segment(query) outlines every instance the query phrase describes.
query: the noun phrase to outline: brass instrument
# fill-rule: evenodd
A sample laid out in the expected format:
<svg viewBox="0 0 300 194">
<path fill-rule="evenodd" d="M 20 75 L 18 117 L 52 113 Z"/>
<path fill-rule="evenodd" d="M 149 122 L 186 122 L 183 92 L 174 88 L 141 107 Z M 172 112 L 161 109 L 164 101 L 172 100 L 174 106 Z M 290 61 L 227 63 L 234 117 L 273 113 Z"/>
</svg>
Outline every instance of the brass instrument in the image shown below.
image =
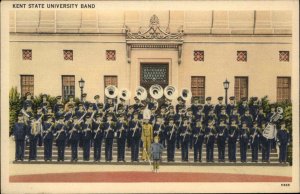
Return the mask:
<svg viewBox="0 0 300 194">
<path fill-rule="evenodd" d="M 183 90 L 182 88 L 180 95 L 181 93 L 181 98 L 185 101 L 190 100 L 192 96 L 192 95 L 190 90 L 186 88 L 184 88 Z"/>
<path fill-rule="evenodd" d="M 172 100 L 176 98 L 178 94 L 178 93 L 177 89 L 173 86 L 169 85 L 170 86 L 165 87 L 164 91 L 164 95 L 167 99 Z"/>
<path fill-rule="evenodd" d="M 45 134 L 43 138 L 44 140 L 48 134 L 49 133 L 51 132 L 52 128 L 54 125 L 54 123 L 52 123 L 50 127 L 49 126 L 49 130 L 48 128 L 46 132 L 44 132 Z"/>
<path fill-rule="evenodd" d="M 113 85 L 110 85 L 106 87 L 105 90 L 105 96 L 112 99 L 117 97 L 118 95 L 118 89 L 117 87 Z"/>
<path fill-rule="evenodd" d="M 140 86 L 136 89 L 136 93 L 135 93 L 137 97 L 140 101 L 145 100 L 147 97 L 147 91 L 144 87 Z"/>
<path fill-rule="evenodd" d="M 124 127 L 123 126 L 124 124 L 123 121 L 120 129 L 119 132 L 119 137 L 117 138 L 121 138 L 122 132 L 123 130 L 124 132 Z"/>
<path fill-rule="evenodd" d="M 129 100 L 131 96 L 131 93 L 128 89 L 124 88 L 120 90 L 119 94 L 119 98 L 120 98 L 126 101 L 127 100 Z"/>
<path fill-rule="evenodd" d="M 183 143 L 185 141 L 186 135 L 190 134 L 189 133 L 189 130 L 190 126 L 187 126 L 187 128 L 182 136 L 183 136 Z"/>
<path fill-rule="evenodd" d="M 39 128 L 38 127 L 38 122 L 36 121 L 32 123 L 31 128 L 31 134 L 35 136 L 39 134 L 40 132 Z"/>
<path fill-rule="evenodd" d="M 152 98 L 156 99 L 156 100 L 161 98 L 163 95 L 164 94 L 163 89 L 160 85 L 156 84 L 154 85 L 152 85 L 149 90 L 149 92 Z"/>
</svg>

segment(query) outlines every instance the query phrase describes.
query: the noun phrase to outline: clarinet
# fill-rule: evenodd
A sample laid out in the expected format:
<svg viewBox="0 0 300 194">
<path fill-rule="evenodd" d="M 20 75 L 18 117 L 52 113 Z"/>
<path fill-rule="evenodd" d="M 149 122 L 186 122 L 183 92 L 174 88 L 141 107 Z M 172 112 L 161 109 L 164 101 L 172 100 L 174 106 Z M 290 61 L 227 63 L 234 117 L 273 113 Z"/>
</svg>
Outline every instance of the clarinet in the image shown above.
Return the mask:
<svg viewBox="0 0 300 194">
<path fill-rule="evenodd" d="M 170 137 L 169 140 L 173 139 L 172 138 L 172 136 L 174 132 L 174 125 L 176 124 L 173 124 Z"/>
<path fill-rule="evenodd" d="M 137 129 L 138 121 L 136 121 L 136 124 L 134 128 L 133 127 L 134 131 L 132 136 L 133 138 Z"/>
<path fill-rule="evenodd" d="M 121 138 L 122 134 L 123 129 L 124 131 L 123 125 L 123 121 L 120 129 L 119 132 L 119 138 Z"/>
<path fill-rule="evenodd" d="M 99 125 L 97 129 L 95 134 L 94 138 L 95 140 L 98 133 L 100 130 L 101 121 L 100 123 L 99 121 Z"/>
</svg>

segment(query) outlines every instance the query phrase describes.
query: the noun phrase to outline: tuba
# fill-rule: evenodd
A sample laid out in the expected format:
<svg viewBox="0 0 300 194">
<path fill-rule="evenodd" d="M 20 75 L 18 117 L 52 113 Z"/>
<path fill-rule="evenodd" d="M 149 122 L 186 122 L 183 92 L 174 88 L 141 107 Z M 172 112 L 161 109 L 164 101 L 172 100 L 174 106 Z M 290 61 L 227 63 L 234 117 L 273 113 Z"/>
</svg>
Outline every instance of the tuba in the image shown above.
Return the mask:
<svg viewBox="0 0 300 194">
<path fill-rule="evenodd" d="M 118 95 L 118 89 L 117 87 L 113 85 L 110 85 L 106 87 L 105 90 L 105 96 L 109 98 L 113 98 L 112 99 L 117 97 Z"/>
<path fill-rule="evenodd" d="M 164 91 L 164 95 L 167 99 L 172 100 L 176 98 L 178 94 L 178 93 L 177 89 L 173 86 L 169 85 L 170 86 L 165 87 Z"/>
<path fill-rule="evenodd" d="M 283 115 L 283 108 L 281 107 L 277 107 L 276 111 L 271 117 L 270 122 L 277 122 L 278 120 L 283 118 L 282 113 Z"/>
<path fill-rule="evenodd" d="M 147 91 L 144 87 L 140 86 L 136 89 L 136 94 L 137 98 L 141 101 L 146 99 L 147 97 Z"/>
<path fill-rule="evenodd" d="M 125 89 L 121 89 L 119 92 L 119 98 L 125 100 L 125 101 L 130 99 L 131 95 L 131 92 L 127 89 L 123 88 Z"/>
<path fill-rule="evenodd" d="M 162 97 L 164 93 L 163 89 L 160 85 L 156 84 L 154 85 L 152 85 L 149 90 L 149 92 L 152 98 L 156 99 L 156 100 L 161 98 Z"/>
<path fill-rule="evenodd" d="M 181 94 L 180 94 L 182 99 L 185 101 L 190 100 L 192 96 L 191 91 L 188 89 L 185 88 L 181 90 Z"/>
</svg>

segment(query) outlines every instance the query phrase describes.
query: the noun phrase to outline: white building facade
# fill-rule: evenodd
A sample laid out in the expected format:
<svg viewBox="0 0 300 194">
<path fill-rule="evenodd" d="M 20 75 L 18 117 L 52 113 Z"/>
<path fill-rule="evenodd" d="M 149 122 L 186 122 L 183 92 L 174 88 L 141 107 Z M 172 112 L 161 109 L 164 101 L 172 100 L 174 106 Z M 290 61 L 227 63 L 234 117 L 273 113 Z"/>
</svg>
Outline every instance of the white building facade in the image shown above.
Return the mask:
<svg viewBox="0 0 300 194">
<path fill-rule="evenodd" d="M 10 16 L 10 58 L 9 83 L 10 87 L 16 86 L 23 95 L 28 91 L 38 95 L 43 92 L 53 96 L 61 95 L 65 97 L 71 93 L 80 98 L 80 90 L 78 82 L 82 77 L 85 81 L 84 91 L 89 101 L 98 93 L 103 101 L 105 86 L 112 84 L 120 88 L 126 88 L 131 91 L 133 97 L 136 88 L 141 85 L 147 88 L 153 84 L 159 84 L 163 86 L 174 85 L 179 91 L 185 87 L 192 91 L 193 96 L 199 96 L 204 99 L 210 95 L 215 103 L 219 96 L 224 96 L 223 82 L 227 79 L 230 83 L 228 92 L 228 96 L 236 96 L 238 101 L 244 96 L 249 98 L 253 96 L 262 97 L 267 95 L 272 102 L 291 100 L 292 51 L 292 21 L 291 14 L 286 11 L 172 11 L 122 11 L 118 12 L 92 11 L 11 11 Z"/>
</svg>

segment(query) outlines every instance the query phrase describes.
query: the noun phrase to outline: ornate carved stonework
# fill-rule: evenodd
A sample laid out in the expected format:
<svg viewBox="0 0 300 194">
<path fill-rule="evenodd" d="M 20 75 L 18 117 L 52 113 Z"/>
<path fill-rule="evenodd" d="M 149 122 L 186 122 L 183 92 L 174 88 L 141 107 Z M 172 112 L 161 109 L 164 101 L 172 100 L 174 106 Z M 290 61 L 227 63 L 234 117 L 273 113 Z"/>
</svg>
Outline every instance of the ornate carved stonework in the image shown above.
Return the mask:
<svg viewBox="0 0 300 194">
<path fill-rule="evenodd" d="M 157 49 L 176 49 L 178 52 L 178 64 L 182 63 L 181 62 L 181 58 L 183 38 L 184 35 L 182 26 L 179 28 L 177 33 L 170 33 L 169 27 L 166 27 L 165 30 L 160 26 L 159 22 L 159 18 L 155 15 L 153 15 L 150 19 L 150 23 L 146 31 L 141 32 L 141 26 L 137 33 L 133 33 L 128 26 L 125 26 L 126 39 L 127 47 L 127 57 L 128 63 L 131 63 L 131 51 L 133 48 L 136 49 L 154 48 Z"/>
<path fill-rule="evenodd" d="M 126 39 L 157 39 L 176 40 L 181 40 L 183 37 L 183 29 L 182 25 L 178 30 L 178 33 L 171 33 L 170 34 L 168 26 L 164 31 L 160 26 L 158 17 L 155 15 L 153 15 L 150 20 L 149 28 L 146 31 L 142 32 L 141 31 L 141 27 L 138 33 L 132 33 L 127 25 L 126 27 L 125 25 Z"/>
</svg>

